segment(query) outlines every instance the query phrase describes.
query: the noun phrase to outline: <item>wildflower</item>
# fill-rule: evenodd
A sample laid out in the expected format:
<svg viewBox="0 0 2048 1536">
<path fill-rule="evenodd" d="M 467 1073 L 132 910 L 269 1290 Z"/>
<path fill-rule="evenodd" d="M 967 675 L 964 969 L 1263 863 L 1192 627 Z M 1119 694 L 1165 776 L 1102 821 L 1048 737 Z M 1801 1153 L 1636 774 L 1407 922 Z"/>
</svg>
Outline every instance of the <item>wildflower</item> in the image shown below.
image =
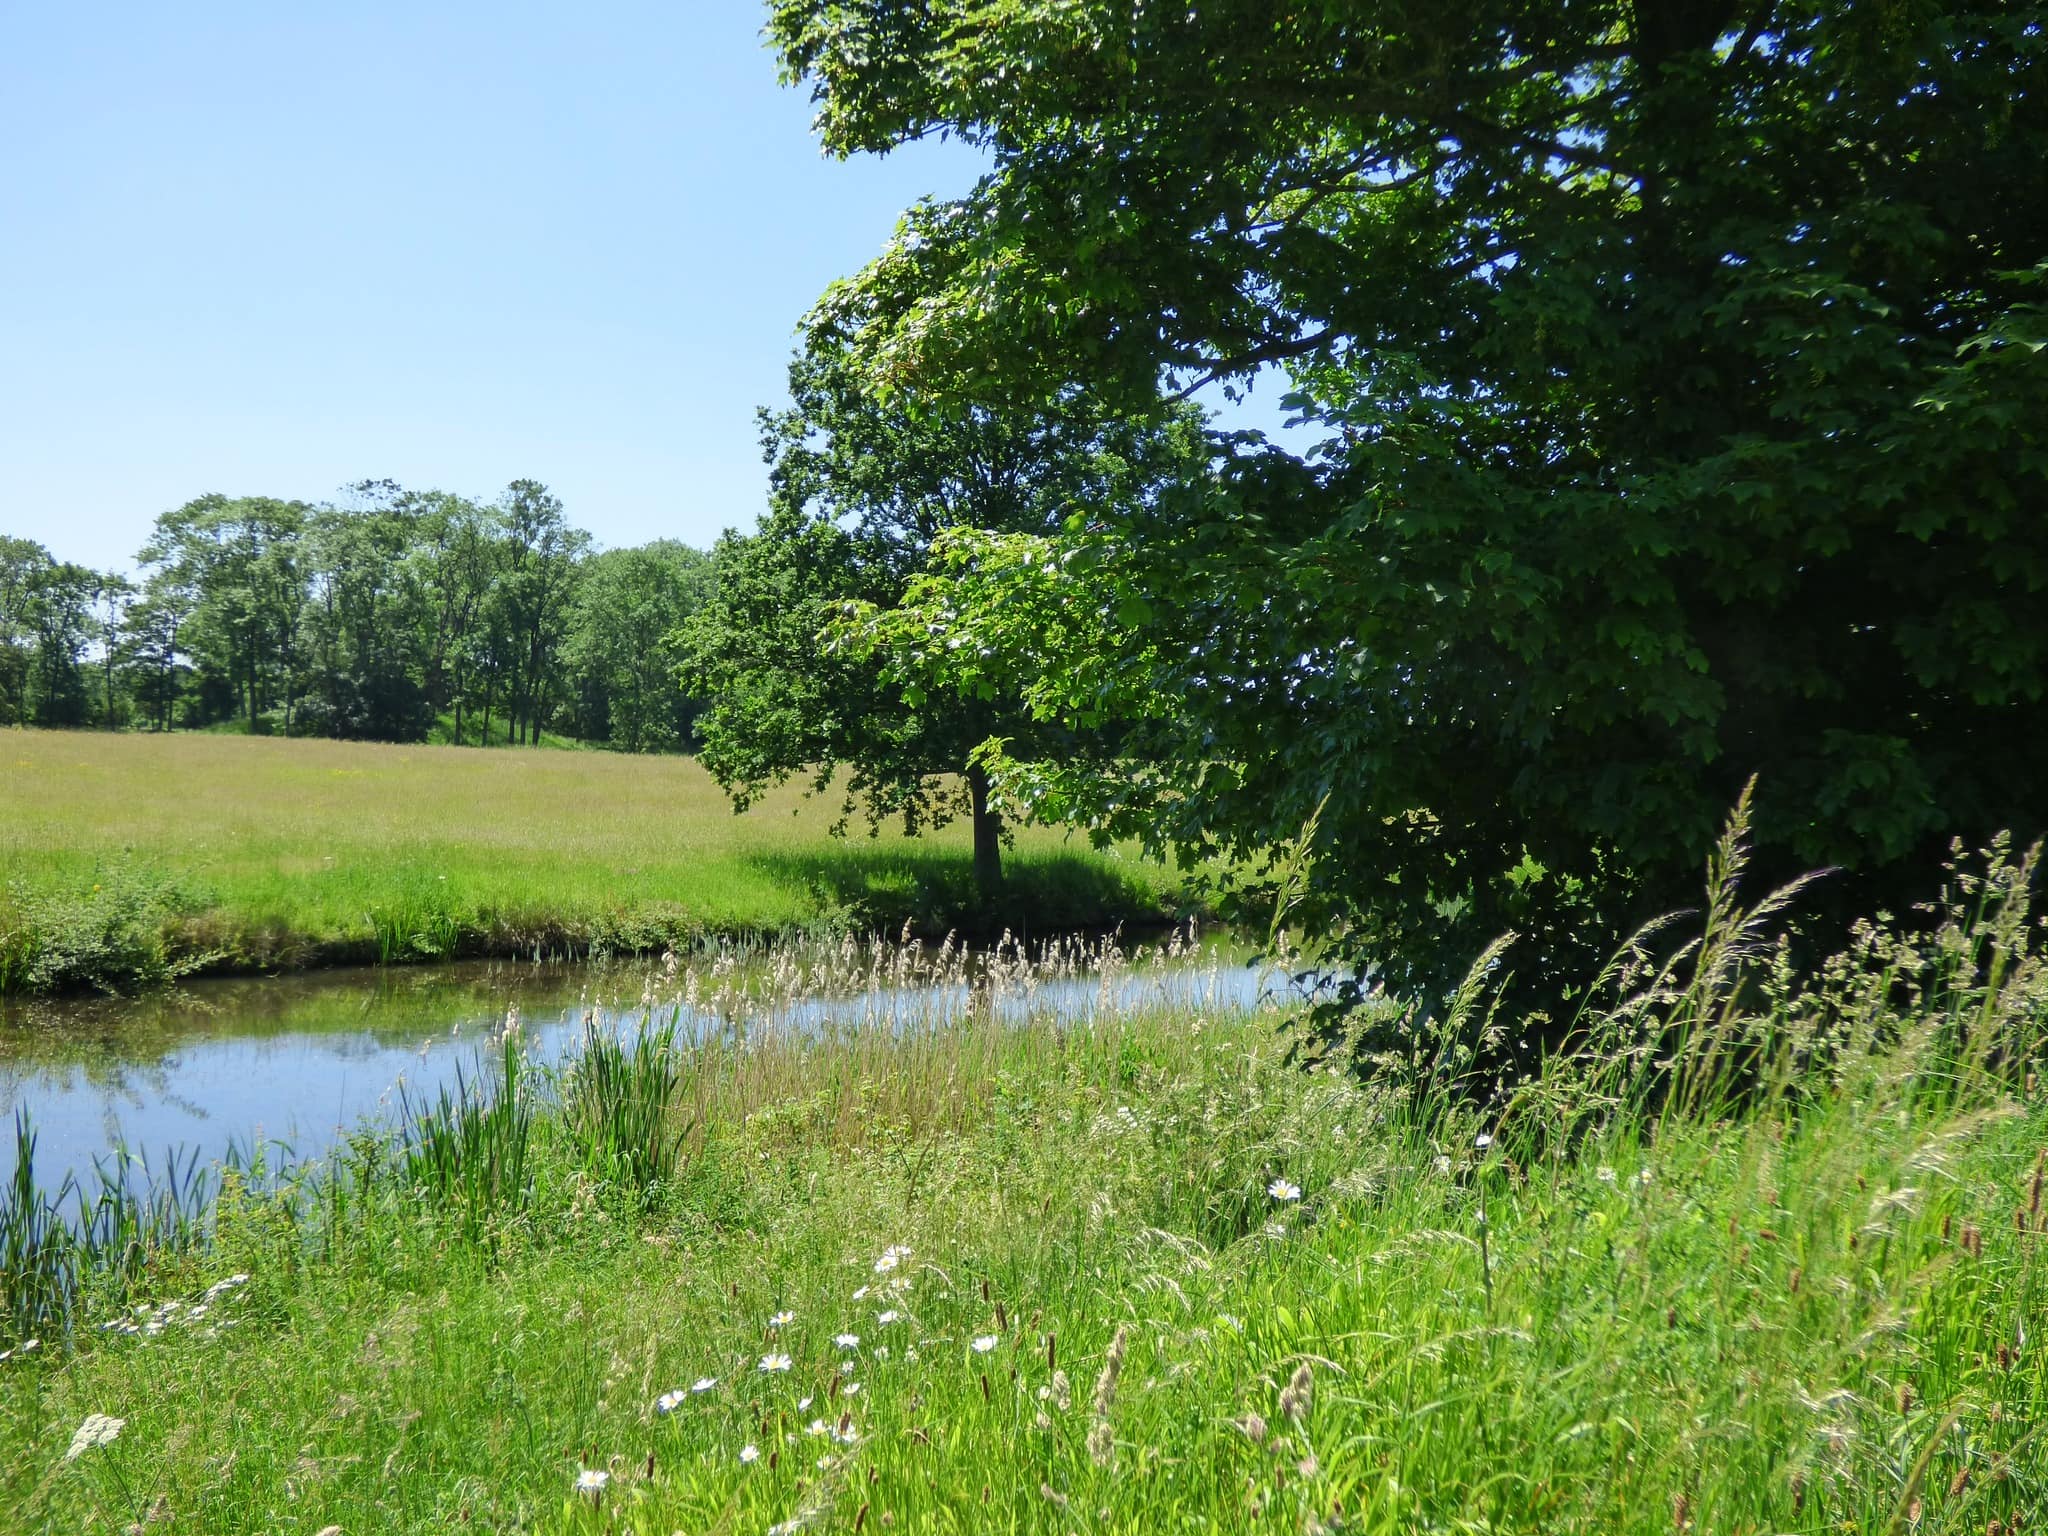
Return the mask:
<svg viewBox="0 0 2048 1536">
<path fill-rule="evenodd" d="M 863 1300 L 870 1294 L 871 1287 L 864 1284 L 853 1293 L 851 1299 L 856 1302 Z"/>
<path fill-rule="evenodd" d="M 898 1268 L 901 1263 L 912 1255 L 912 1251 L 909 1247 L 900 1245 L 890 1245 L 875 1262 L 874 1269 L 877 1274 L 886 1274 Z"/>
<path fill-rule="evenodd" d="M 108 1444 L 118 1437 L 125 1423 L 124 1419 L 94 1413 L 87 1416 L 75 1432 L 65 1458 L 67 1461 L 75 1459 L 87 1450 Z"/>
<path fill-rule="evenodd" d="M 905 1356 L 906 1360 L 913 1362 L 918 1361 L 920 1357 L 919 1352 L 915 1346 L 906 1347 Z"/>
<path fill-rule="evenodd" d="M 822 1418 L 814 1418 L 806 1427 L 806 1433 L 813 1436 L 824 1435 L 827 1431 L 828 1426 Z"/>
<path fill-rule="evenodd" d="M 1481 1133 L 1475 1139 L 1474 1144 L 1475 1150 L 1484 1151 L 1491 1147 L 1494 1139 L 1491 1134 Z"/>
<path fill-rule="evenodd" d="M 703 1377 L 696 1380 L 689 1389 L 693 1393 L 699 1394 L 714 1389 L 718 1383 L 718 1378 Z"/>
<path fill-rule="evenodd" d="M 216 1282 L 205 1291 L 202 1300 L 209 1302 L 232 1290 L 248 1283 L 251 1277 L 248 1273 L 234 1273 Z"/>
<path fill-rule="evenodd" d="M 860 1344 L 860 1336 L 849 1333 L 841 1333 L 835 1337 L 834 1342 L 839 1348 L 849 1350 L 857 1349 Z"/>
<path fill-rule="evenodd" d="M 993 1350 L 999 1342 L 998 1336 L 990 1334 L 975 1337 L 970 1344 L 974 1352 L 984 1354 Z"/>
<path fill-rule="evenodd" d="M 856 1361 L 848 1360 L 841 1363 L 839 1371 L 842 1376 L 850 1376 L 857 1368 Z"/>
<path fill-rule="evenodd" d="M 861 1384 L 855 1380 L 847 1383 L 842 1389 L 841 1396 L 850 1396 L 857 1395 L 861 1390 Z"/>
<path fill-rule="evenodd" d="M 671 1413 L 686 1400 L 687 1394 L 679 1388 L 661 1394 L 656 1401 L 657 1410 L 664 1415 Z"/>
<path fill-rule="evenodd" d="M 759 1363 L 759 1370 L 765 1373 L 786 1372 L 791 1369 L 792 1363 L 791 1357 L 784 1353 L 770 1353 L 762 1356 Z"/>
<path fill-rule="evenodd" d="M 575 1485 L 575 1492 L 591 1495 L 594 1499 L 603 1493 L 610 1480 L 609 1472 L 599 1469 L 584 1469 L 579 1472 Z"/>
<path fill-rule="evenodd" d="M 738 1454 L 738 1458 L 742 1464 L 751 1464 L 759 1459 L 761 1453 L 755 1444 L 749 1443 L 742 1447 Z"/>
<path fill-rule="evenodd" d="M 1612 1167 L 1601 1165 L 1596 1171 L 1596 1176 L 1600 1182 L 1610 1185 L 1615 1185 L 1618 1181 L 1618 1175 Z"/>
<path fill-rule="evenodd" d="M 772 1330 L 778 1330 L 794 1321 L 794 1311 L 783 1310 L 773 1314 L 769 1320 L 768 1327 Z"/>
<path fill-rule="evenodd" d="M 1434 1170 L 1440 1174 L 1449 1174 L 1452 1166 L 1450 1158 L 1446 1155 L 1438 1155 L 1434 1160 Z"/>
<path fill-rule="evenodd" d="M 1287 1235 L 1288 1229 L 1284 1224 L 1276 1222 L 1266 1224 L 1263 1230 L 1266 1237 L 1275 1241 L 1284 1240 Z"/>
<path fill-rule="evenodd" d="M 1268 1185 L 1268 1194 L 1277 1201 L 1286 1202 L 1298 1201 L 1301 1197 L 1301 1190 L 1299 1186 L 1283 1178 L 1277 1178 Z"/>
<path fill-rule="evenodd" d="M 885 1345 L 879 1345 L 874 1351 L 875 1357 L 879 1360 L 886 1361 L 890 1358 L 891 1352 L 889 1346 Z"/>
<path fill-rule="evenodd" d="M 843 1417 L 839 1423 L 832 1431 L 832 1437 L 837 1444 L 848 1445 L 856 1443 L 859 1437 L 849 1417 Z"/>
<path fill-rule="evenodd" d="M 1648 1187 L 1653 1181 L 1653 1173 L 1651 1167 L 1645 1166 L 1636 1177 L 1636 1182 L 1643 1187 Z"/>
<path fill-rule="evenodd" d="M 877 1323 L 885 1326 L 897 1322 L 901 1316 L 900 1310 L 891 1309 L 878 1314 Z"/>
</svg>

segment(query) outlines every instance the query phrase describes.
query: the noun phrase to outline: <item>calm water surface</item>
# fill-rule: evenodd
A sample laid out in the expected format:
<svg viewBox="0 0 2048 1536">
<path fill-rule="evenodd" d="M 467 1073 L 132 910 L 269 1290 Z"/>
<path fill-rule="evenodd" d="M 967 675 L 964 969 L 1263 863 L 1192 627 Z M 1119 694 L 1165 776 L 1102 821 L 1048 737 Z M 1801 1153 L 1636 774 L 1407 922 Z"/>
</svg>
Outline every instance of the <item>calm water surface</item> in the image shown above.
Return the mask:
<svg viewBox="0 0 2048 1536">
<path fill-rule="evenodd" d="M 1238 952 L 1212 948 L 1191 955 L 1138 957 L 1087 970 L 1070 963 L 1049 974 L 983 966 L 910 980 L 886 973 L 853 981 L 842 967 L 710 961 L 668 972 L 648 966 L 479 963 L 208 981 L 140 1000 L 89 999 L 0 1004 L 0 1180 L 12 1175 L 17 1156 L 11 1119 L 25 1109 L 36 1131 L 36 1181 L 50 1188 L 121 1146 L 160 1167 L 172 1148 L 208 1163 L 237 1147 L 313 1158 L 363 1122 L 391 1119 L 401 1084 L 415 1096 L 454 1082 L 458 1068 L 473 1079 L 515 1009 L 527 1049 L 541 1061 L 559 1062 L 590 1028 L 633 1030 L 676 1012 L 688 1036 L 780 1026 L 815 1033 L 852 1025 L 929 1026 L 980 1008 L 1014 1021 L 1044 1015 L 1081 1023 L 1100 1010 L 1160 1002 L 1232 1011 L 1253 1006 L 1276 984 Z"/>
</svg>

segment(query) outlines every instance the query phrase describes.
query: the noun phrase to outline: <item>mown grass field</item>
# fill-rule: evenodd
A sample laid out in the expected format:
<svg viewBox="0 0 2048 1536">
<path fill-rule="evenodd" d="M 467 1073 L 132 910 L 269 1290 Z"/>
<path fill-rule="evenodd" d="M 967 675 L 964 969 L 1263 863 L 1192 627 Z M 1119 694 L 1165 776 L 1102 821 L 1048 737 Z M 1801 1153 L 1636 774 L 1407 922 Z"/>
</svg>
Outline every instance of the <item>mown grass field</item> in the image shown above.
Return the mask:
<svg viewBox="0 0 2048 1536">
<path fill-rule="evenodd" d="M 163 928 L 178 955 L 216 955 L 216 966 L 261 966 L 601 945 L 639 949 L 706 933 L 769 932 L 848 919 L 892 926 L 913 918 L 942 930 L 972 908 L 967 833 L 959 824 L 912 841 L 889 829 L 871 840 L 858 820 L 845 842 L 827 836 L 838 804 L 788 788 L 737 818 L 717 785 L 692 759 L 546 750 L 478 750 L 188 734 L 166 736 L 10 731 L 0 733 L 0 985 L 11 927 L 17 953 L 39 933 L 60 942 L 120 944 L 122 925 Z M 1172 881 L 1159 867 L 1098 855 L 1057 830 L 1021 828 L 1010 858 L 1013 892 L 994 920 L 1038 929 L 1158 915 Z"/>
<path fill-rule="evenodd" d="M 940 1028 L 612 1052 L 548 1086 L 516 1159 L 500 1095 L 434 1153 L 359 1153 L 352 1178 L 273 1194 L 230 1187 L 204 1241 L 85 1278 L 73 1323 L 0 1360 L 0 1529 L 252 1532 L 1114 1531 L 2014 1532 L 2048 1516 L 2043 1176 L 2048 1104 L 2020 1057 L 2041 1047 L 2039 957 L 1938 991 L 1906 1014 L 1845 983 L 1826 1011 L 1851 1023 L 1819 1059 L 1801 1005 L 1740 1017 L 1714 973 L 1724 949 L 1649 1006 L 1680 1057 L 1647 1099 L 1623 1052 L 1554 1060 L 1506 1110 L 1291 1062 L 1277 1017 L 1141 1010 L 1076 1027 Z M 1774 1087 L 1733 1098 L 1687 1092 L 1772 1040 Z"/>
</svg>

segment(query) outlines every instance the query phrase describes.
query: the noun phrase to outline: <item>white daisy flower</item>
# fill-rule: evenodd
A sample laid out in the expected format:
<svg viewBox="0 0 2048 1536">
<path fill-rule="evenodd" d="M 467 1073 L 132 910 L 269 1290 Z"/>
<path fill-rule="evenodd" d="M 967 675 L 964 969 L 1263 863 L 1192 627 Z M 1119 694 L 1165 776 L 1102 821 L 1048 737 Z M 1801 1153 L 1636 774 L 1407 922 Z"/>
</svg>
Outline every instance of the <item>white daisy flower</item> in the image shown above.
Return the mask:
<svg viewBox="0 0 2048 1536">
<path fill-rule="evenodd" d="M 985 1354 L 995 1349 L 999 1341 L 999 1337 L 995 1335 L 976 1336 L 971 1342 L 971 1348 L 977 1353 Z"/>
<path fill-rule="evenodd" d="M 1494 1139 L 1491 1134 L 1483 1133 L 1475 1138 L 1474 1146 L 1476 1150 L 1484 1151 L 1493 1144 Z"/>
<path fill-rule="evenodd" d="M 710 1377 L 702 1377 L 693 1382 L 690 1391 L 698 1394 L 711 1390 L 717 1386 L 719 1379 Z"/>
<path fill-rule="evenodd" d="M 856 1381 L 849 1381 L 841 1389 L 841 1396 L 848 1397 L 858 1395 L 861 1390 L 861 1384 Z"/>
<path fill-rule="evenodd" d="M 1286 1202 L 1298 1201 L 1301 1197 L 1301 1190 L 1299 1186 L 1284 1178 L 1276 1178 L 1268 1187 L 1268 1194 L 1277 1201 Z"/>
<path fill-rule="evenodd" d="M 900 1310 L 890 1309 L 878 1314 L 877 1323 L 884 1326 L 897 1322 L 901 1316 Z"/>
<path fill-rule="evenodd" d="M 780 1353 L 769 1353 L 761 1357 L 758 1369 L 764 1373 L 785 1372 L 791 1369 L 792 1361 L 788 1354 Z"/>
<path fill-rule="evenodd" d="M 600 1495 L 610 1482 L 610 1472 L 598 1469 L 584 1469 L 579 1472 L 575 1485 L 576 1492 L 595 1496 Z"/>
<path fill-rule="evenodd" d="M 738 1454 L 738 1458 L 742 1464 L 751 1464 L 760 1458 L 760 1452 L 758 1446 L 750 1443 L 743 1446 Z"/>
<path fill-rule="evenodd" d="M 841 1333 L 835 1337 L 834 1343 L 840 1348 L 847 1350 L 857 1349 L 860 1344 L 860 1336 L 850 1333 Z"/>
<path fill-rule="evenodd" d="M 886 1274 L 898 1268 L 902 1261 L 912 1256 L 912 1251 L 909 1247 L 900 1245 L 890 1245 L 875 1262 L 874 1269 L 877 1274 Z"/>
<path fill-rule="evenodd" d="M 814 1400 L 812 1396 L 806 1396 L 801 1399 L 797 1405 L 797 1410 L 800 1412 L 808 1410 Z"/>
<path fill-rule="evenodd" d="M 779 1329 L 794 1321 L 794 1311 L 783 1310 L 773 1314 L 769 1320 L 768 1327 L 772 1330 Z"/>
<path fill-rule="evenodd" d="M 665 1415 L 671 1413 L 685 1401 L 687 1394 L 679 1388 L 661 1394 L 656 1401 L 656 1406 L 659 1412 Z"/>
</svg>

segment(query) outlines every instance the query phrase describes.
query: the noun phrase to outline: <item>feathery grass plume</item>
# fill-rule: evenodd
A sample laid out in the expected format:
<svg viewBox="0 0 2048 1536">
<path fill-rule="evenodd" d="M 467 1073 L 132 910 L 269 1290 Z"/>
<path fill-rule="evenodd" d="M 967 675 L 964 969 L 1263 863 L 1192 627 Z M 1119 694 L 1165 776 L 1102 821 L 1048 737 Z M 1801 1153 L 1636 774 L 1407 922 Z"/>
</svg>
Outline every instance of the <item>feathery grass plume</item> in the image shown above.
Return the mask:
<svg viewBox="0 0 2048 1536">
<path fill-rule="evenodd" d="M 1263 1417 L 1254 1411 L 1250 1411 L 1240 1418 L 1231 1421 L 1232 1426 L 1240 1431 L 1255 1446 L 1262 1446 L 1267 1438 L 1268 1426 Z"/>
<path fill-rule="evenodd" d="M 1298 1423 L 1305 1420 L 1312 1407 L 1313 1395 L 1313 1373 L 1310 1365 L 1305 1361 L 1294 1372 L 1287 1386 L 1282 1390 L 1279 1400 L 1280 1413 L 1290 1421 Z"/>
<path fill-rule="evenodd" d="M 1093 1411 L 1098 1418 L 1105 1418 L 1113 1408 L 1120 1375 L 1128 1346 L 1128 1328 L 1119 1326 L 1106 1352 L 1104 1363 L 1095 1387 Z"/>
</svg>

